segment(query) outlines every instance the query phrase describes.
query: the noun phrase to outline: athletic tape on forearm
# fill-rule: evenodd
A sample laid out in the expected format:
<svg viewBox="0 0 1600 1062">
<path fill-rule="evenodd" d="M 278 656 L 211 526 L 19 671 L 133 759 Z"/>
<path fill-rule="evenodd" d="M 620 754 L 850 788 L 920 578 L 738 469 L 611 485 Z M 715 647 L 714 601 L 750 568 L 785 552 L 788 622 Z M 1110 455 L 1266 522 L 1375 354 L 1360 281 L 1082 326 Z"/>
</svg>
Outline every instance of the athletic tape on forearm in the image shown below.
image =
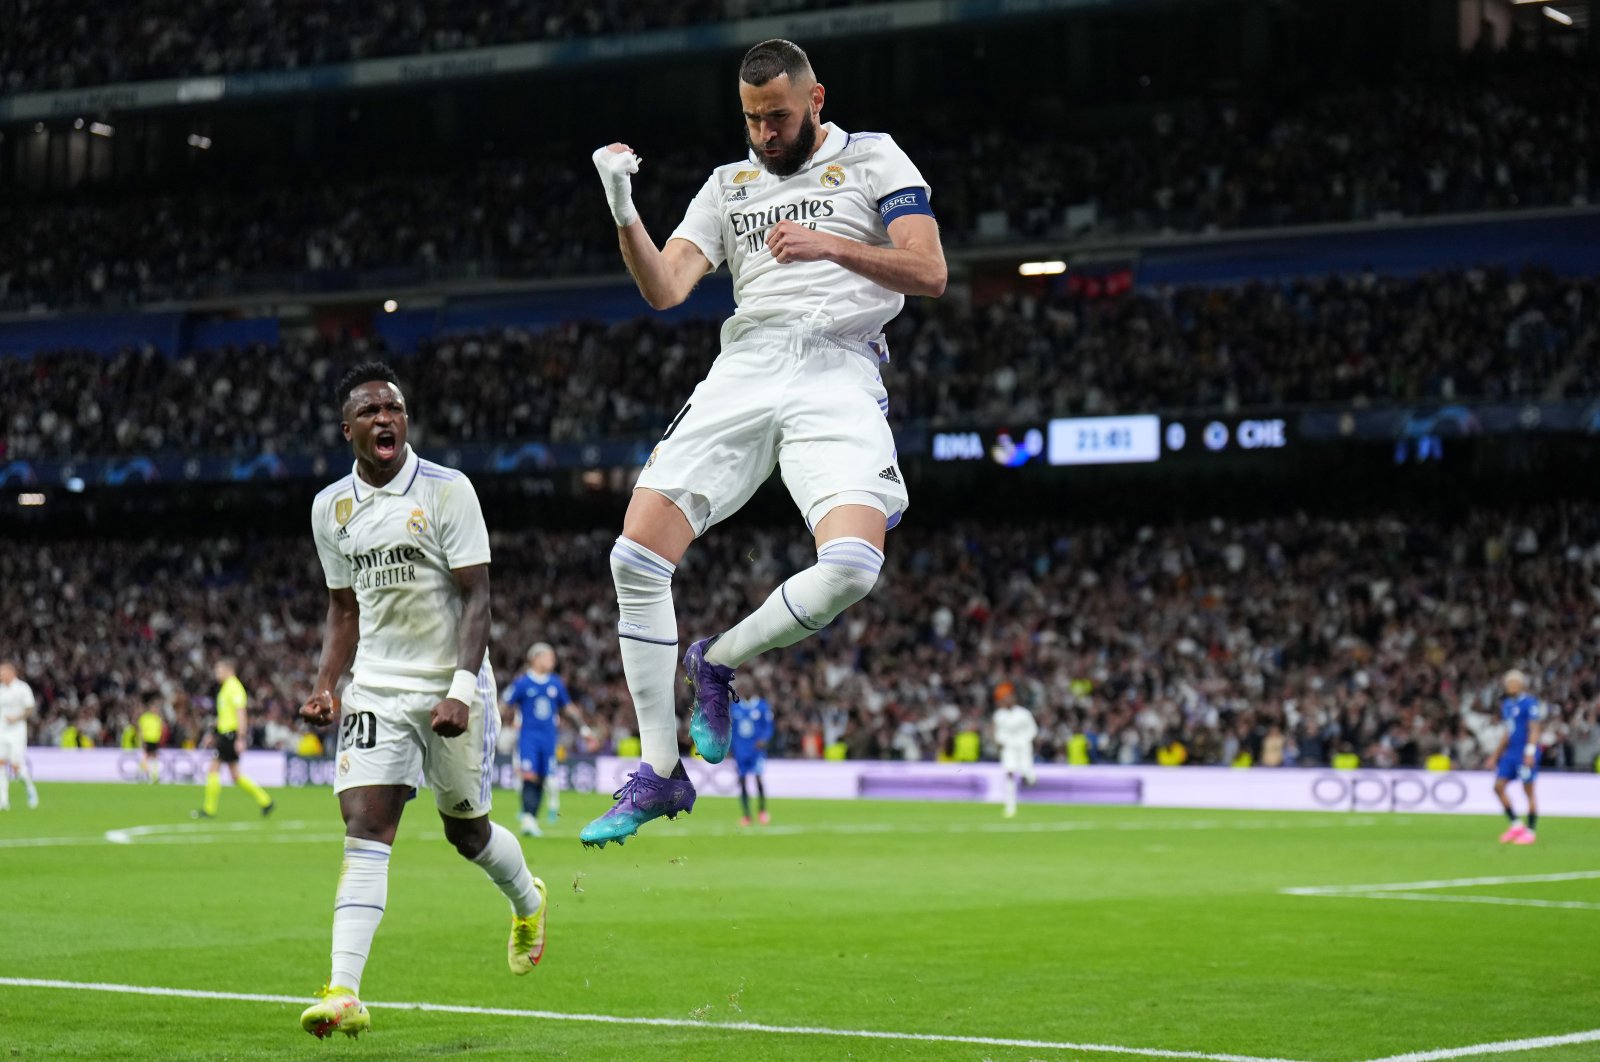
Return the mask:
<svg viewBox="0 0 1600 1062">
<path fill-rule="evenodd" d="M 464 704 L 471 705 L 477 690 L 477 676 L 468 670 L 457 670 L 454 674 L 447 698 L 459 701 Z"/>
</svg>

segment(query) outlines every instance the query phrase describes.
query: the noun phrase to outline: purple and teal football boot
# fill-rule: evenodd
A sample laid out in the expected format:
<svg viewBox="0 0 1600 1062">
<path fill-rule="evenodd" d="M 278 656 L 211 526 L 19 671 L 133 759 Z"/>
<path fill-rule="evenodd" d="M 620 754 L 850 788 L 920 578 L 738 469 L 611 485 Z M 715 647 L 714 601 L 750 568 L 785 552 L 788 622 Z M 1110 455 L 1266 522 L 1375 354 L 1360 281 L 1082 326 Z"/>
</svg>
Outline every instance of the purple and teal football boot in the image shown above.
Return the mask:
<svg viewBox="0 0 1600 1062">
<path fill-rule="evenodd" d="M 633 836 L 641 825 L 663 815 L 674 820 L 678 813 L 691 813 L 696 797 L 696 790 L 680 762 L 668 778 L 660 777 L 648 763 L 641 762 L 638 771 L 629 774 L 625 783 L 612 795 L 617 802 L 610 810 L 584 827 L 579 835 L 584 846 L 603 848 L 609 840 L 622 844 L 627 837 Z"/>
<path fill-rule="evenodd" d="M 690 724 L 690 735 L 701 757 L 708 763 L 718 764 L 726 757 L 731 741 L 731 723 L 730 702 L 739 699 L 733 689 L 734 668 L 716 665 L 706 660 L 705 653 L 716 639 L 704 639 L 691 644 L 683 659 L 687 683 L 692 687 L 694 703 Z"/>
</svg>

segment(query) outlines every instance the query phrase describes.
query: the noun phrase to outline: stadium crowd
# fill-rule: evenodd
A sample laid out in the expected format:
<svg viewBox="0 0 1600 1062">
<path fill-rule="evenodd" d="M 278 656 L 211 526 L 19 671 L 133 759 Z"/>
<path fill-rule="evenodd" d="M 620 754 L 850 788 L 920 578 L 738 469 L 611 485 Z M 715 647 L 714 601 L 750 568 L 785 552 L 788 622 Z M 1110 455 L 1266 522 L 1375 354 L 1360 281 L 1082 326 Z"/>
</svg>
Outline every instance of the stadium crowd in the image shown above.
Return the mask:
<svg viewBox="0 0 1600 1062">
<path fill-rule="evenodd" d="M 1232 102 L 1158 111 L 1142 129 L 1089 133 L 1062 124 L 1053 136 L 930 105 L 924 125 L 892 129 L 933 185 L 933 202 L 946 244 L 1155 232 L 1183 232 L 1600 202 L 1600 82 L 1582 62 L 1553 56 L 1536 63 L 1410 79 L 1391 87 L 1329 92 L 1306 100 Z M 245 183 L 151 193 L 77 189 L 61 196 L 0 196 L 0 306 L 122 305 L 261 290 L 337 290 L 447 278 L 569 276 L 619 271 L 615 234 L 587 157 L 594 145 L 549 143 L 536 156 L 487 158 L 461 168 L 343 177 L 308 173 L 289 183 L 267 184 L 254 172 Z M 670 231 L 712 166 L 735 152 L 733 120 L 721 144 L 664 129 L 632 141 L 648 161 L 635 186 L 640 214 L 660 237 Z"/>
<path fill-rule="evenodd" d="M 1327 278 L 1229 288 L 1175 288 L 1098 298 L 1065 289 L 972 310 L 952 300 L 913 303 L 889 328 L 891 417 L 937 425 L 1027 421 L 1068 414 L 1241 407 L 1307 402 L 1600 394 L 1600 285 L 1592 278 L 1567 279 L 1529 269 L 1517 275 L 1480 271 L 1438 273 L 1414 278 Z M 170 451 L 253 454 L 333 451 L 342 445 L 326 392 L 345 364 L 375 352 L 390 357 L 403 379 L 417 421 L 436 444 L 496 444 L 509 440 L 574 440 L 656 434 L 707 370 L 718 347 L 716 322 L 641 318 L 618 324 L 574 323 L 536 332 L 509 330 L 438 338 L 408 356 L 362 340 L 206 351 L 168 358 L 146 348 L 105 357 L 71 350 L 0 360 L 0 391 L 18 400 L 0 430 L 0 458 L 75 457 Z"/>
<path fill-rule="evenodd" d="M 744 695 L 765 694 L 777 711 L 772 755 L 926 760 L 956 754 L 963 733 L 981 734 L 996 699 L 1014 696 L 1037 715 L 1042 760 L 1283 766 L 1326 764 L 1343 755 L 1373 766 L 1418 766 L 1437 756 L 1463 767 L 1480 766 L 1497 741 L 1499 675 L 1521 665 L 1552 712 L 1545 734 L 1547 766 L 1592 769 L 1600 752 L 1600 640 L 1593 604 L 1600 591 L 1600 507 L 1584 504 L 1476 512 L 1459 519 L 1289 517 L 1255 522 L 1205 521 L 1158 527 L 1115 524 L 919 527 L 915 521 L 892 535 L 884 577 L 870 598 L 815 638 L 752 662 L 737 680 Z M 0 657 L 16 659 L 42 700 L 35 741 L 55 743 L 68 726 L 98 742 L 116 741 L 146 688 L 164 693 L 176 742 L 200 734 L 217 656 L 234 655 L 256 703 L 257 744 L 298 748 L 301 728 L 292 717 L 315 673 L 325 597 L 310 537 L 303 540 L 228 539 L 15 543 L 0 551 Z M 532 641 L 552 641 L 587 724 L 563 737 L 574 754 L 630 749 L 634 723 L 617 653 L 606 530 L 586 533 L 535 531 L 495 537 L 493 650 L 504 686 Z M 680 628 L 686 640 L 727 627 L 789 573 L 810 563 L 808 539 L 733 522 L 691 550 L 675 581 Z"/>
<path fill-rule="evenodd" d="M 311 0 L 203 0 L 199 3 L 151 0 L 135 5 L 115 5 L 102 12 L 65 12 L 47 0 L 13 0 L 7 5 L 6 32 L 0 41 L 0 93 L 75 88 L 129 81 L 288 69 L 393 56 L 442 53 L 514 43 L 643 32 L 781 12 L 848 6 L 868 0 L 498 0 L 490 4 L 460 5 L 441 0 L 358 0 L 332 5 Z"/>
</svg>

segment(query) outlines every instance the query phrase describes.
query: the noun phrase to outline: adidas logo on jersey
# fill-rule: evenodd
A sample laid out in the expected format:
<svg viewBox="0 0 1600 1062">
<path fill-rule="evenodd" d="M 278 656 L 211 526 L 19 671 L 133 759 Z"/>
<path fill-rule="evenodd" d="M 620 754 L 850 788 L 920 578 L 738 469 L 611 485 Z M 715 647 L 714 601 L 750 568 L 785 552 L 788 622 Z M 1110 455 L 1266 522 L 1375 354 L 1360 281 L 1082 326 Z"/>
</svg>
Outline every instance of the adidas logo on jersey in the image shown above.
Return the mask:
<svg viewBox="0 0 1600 1062">
<path fill-rule="evenodd" d="M 727 197 L 726 202 L 743 201 L 749 199 L 748 188 L 741 187 Z"/>
<path fill-rule="evenodd" d="M 901 481 L 895 469 L 892 465 L 879 472 L 878 477 L 898 485 Z"/>
</svg>

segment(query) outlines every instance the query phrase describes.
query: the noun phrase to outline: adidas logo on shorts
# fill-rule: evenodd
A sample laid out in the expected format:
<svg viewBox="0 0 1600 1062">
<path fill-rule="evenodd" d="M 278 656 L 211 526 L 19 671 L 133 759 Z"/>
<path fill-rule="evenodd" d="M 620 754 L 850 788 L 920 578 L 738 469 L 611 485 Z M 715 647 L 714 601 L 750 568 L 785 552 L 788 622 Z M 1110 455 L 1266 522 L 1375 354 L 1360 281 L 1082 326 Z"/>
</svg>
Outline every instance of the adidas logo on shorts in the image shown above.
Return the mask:
<svg viewBox="0 0 1600 1062">
<path fill-rule="evenodd" d="M 901 481 L 894 467 L 890 466 L 879 472 L 877 477 L 898 485 Z"/>
<path fill-rule="evenodd" d="M 464 813 L 471 810 L 472 804 L 471 799 L 463 799 L 453 806 L 452 811 L 459 813 Z"/>
</svg>

